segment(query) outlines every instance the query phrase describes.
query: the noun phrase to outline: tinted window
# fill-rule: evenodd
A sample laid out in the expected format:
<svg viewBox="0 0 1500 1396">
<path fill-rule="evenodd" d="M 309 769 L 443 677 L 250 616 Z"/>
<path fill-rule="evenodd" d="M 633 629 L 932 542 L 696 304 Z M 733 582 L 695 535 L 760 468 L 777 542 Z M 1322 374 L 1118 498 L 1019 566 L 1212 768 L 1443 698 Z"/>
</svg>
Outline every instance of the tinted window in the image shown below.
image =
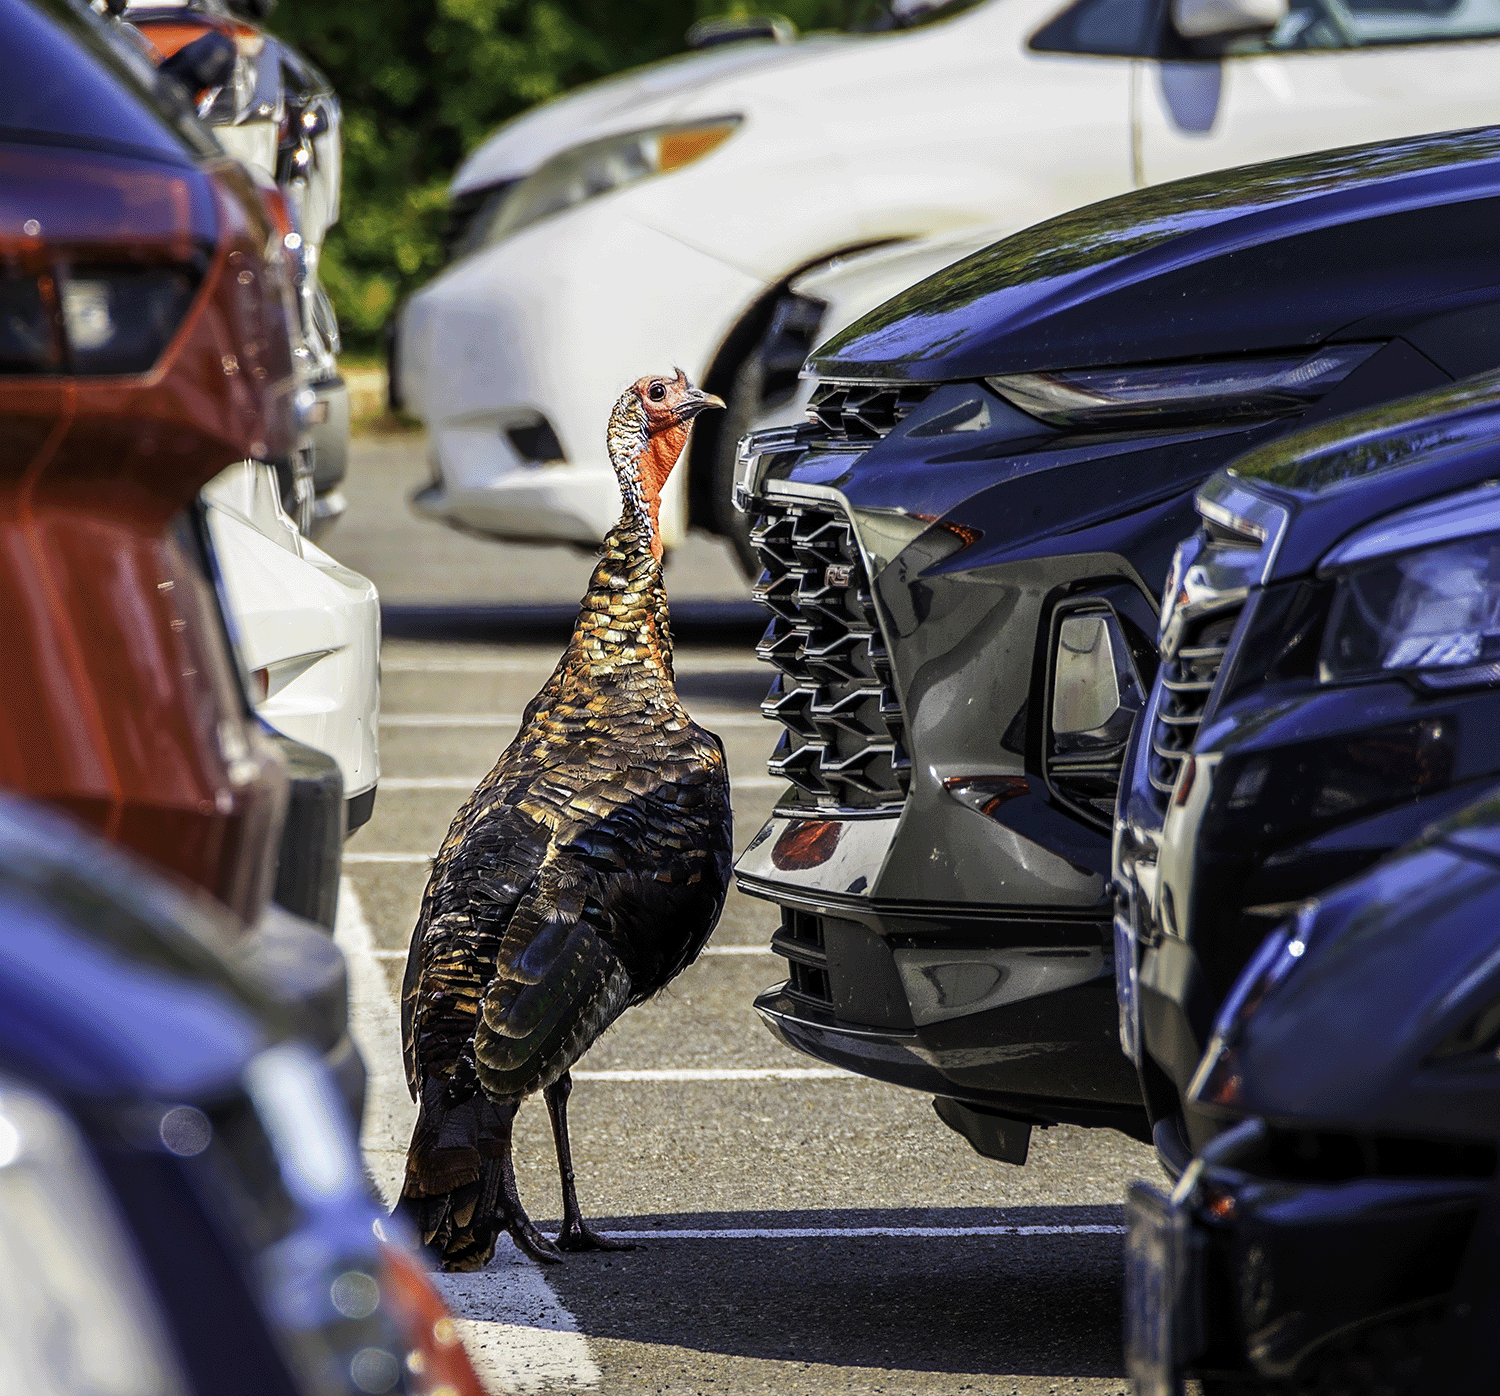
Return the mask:
<svg viewBox="0 0 1500 1396">
<path fill-rule="evenodd" d="M 1270 35 L 1233 42 L 1228 52 L 1249 53 L 1288 50 L 1344 49 L 1380 45 L 1450 41 L 1500 36 L 1500 0 L 1293 0 L 1288 15 Z"/>
<path fill-rule="evenodd" d="M 155 92 L 155 69 L 85 5 L 67 0 L 0 0 L 0 130 L 7 138 L 80 145 L 109 150 L 151 154 L 178 162 L 215 147 L 183 124 Z"/>
<path fill-rule="evenodd" d="M 1114 56 L 1152 56 L 1158 51 L 1157 36 L 1160 8 L 1156 0 L 1080 0 L 1036 32 L 1030 43 L 1032 50 Z"/>
</svg>

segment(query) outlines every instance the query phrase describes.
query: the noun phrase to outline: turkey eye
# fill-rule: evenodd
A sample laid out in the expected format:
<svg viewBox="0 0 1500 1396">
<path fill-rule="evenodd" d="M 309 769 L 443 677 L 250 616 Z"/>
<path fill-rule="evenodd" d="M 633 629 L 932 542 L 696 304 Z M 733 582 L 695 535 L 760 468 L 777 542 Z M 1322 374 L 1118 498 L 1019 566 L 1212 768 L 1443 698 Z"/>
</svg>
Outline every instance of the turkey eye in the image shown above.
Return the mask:
<svg viewBox="0 0 1500 1396">
<path fill-rule="evenodd" d="M 665 395 L 665 386 L 660 382 L 653 382 L 648 389 L 648 395 L 652 401 L 659 402 L 663 400 Z"/>
</svg>

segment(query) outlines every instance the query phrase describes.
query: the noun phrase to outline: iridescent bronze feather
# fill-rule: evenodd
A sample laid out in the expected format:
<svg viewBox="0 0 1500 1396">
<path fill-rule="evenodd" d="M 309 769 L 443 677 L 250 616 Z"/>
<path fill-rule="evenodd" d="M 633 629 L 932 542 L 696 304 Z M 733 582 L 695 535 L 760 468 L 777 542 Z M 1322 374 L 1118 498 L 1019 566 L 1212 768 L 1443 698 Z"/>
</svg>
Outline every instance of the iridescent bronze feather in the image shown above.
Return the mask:
<svg viewBox="0 0 1500 1396">
<path fill-rule="evenodd" d="M 657 519 L 661 487 L 684 446 L 692 417 L 720 400 L 693 388 L 679 371 L 676 379 L 644 377 L 621 397 L 611 416 L 607 442 L 623 494 L 623 514 L 606 539 L 567 648 L 547 683 L 526 708 L 520 732 L 456 815 L 433 866 L 409 952 L 401 1003 L 407 1079 L 421 1109 L 410 1147 L 401 1204 L 447 1270 L 475 1269 L 489 1261 L 501 1231 L 538 1259 L 560 1258 L 520 1207 L 510 1157 L 511 1122 L 523 1097 L 541 1090 L 548 1101 L 562 1178 L 564 1217 L 557 1248 L 584 1249 L 611 1246 L 583 1224 L 573 1185 L 565 1112 L 572 1065 L 623 1010 L 656 994 L 698 956 L 722 910 L 730 871 L 731 827 L 728 775 L 721 742 L 690 719 L 676 695 Z"/>
</svg>

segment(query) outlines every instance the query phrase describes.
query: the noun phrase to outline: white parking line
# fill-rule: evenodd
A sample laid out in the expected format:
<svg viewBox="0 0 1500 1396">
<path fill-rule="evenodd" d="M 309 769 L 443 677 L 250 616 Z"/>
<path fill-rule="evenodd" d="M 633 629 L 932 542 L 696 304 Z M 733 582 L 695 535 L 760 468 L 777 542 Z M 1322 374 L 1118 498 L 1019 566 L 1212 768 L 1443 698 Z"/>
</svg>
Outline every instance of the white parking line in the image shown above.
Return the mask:
<svg viewBox="0 0 1500 1396">
<path fill-rule="evenodd" d="M 609 1231 L 602 1233 L 610 1238 L 633 1241 L 671 1240 L 688 1241 L 713 1240 L 782 1240 L 887 1238 L 910 1239 L 959 1239 L 976 1237 L 1082 1235 L 1124 1235 L 1128 1227 L 1119 1224 L 1037 1225 L 962 1227 L 891 1227 L 791 1228 Z"/>
<path fill-rule="evenodd" d="M 343 865 L 396 864 L 425 864 L 431 862 L 433 855 L 428 853 L 394 852 L 351 853 L 346 852 L 343 856 Z"/>
<path fill-rule="evenodd" d="M 549 675 L 557 662 L 551 650 L 533 659 L 508 656 L 382 657 L 382 673 L 535 673 L 544 678 Z M 674 653 L 674 673 L 720 673 L 728 669 L 738 669 L 758 677 L 769 673 L 761 663 L 748 656 L 745 651 L 733 651 L 716 658 L 711 652 L 688 656 Z"/>
<path fill-rule="evenodd" d="M 495 728 L 519 726 L 521 713 L 402 713 L 380 715 L 381 728 Z M 711 728 L 752 728 L 770 730 L 767 718 L 758 713 L 699 711 L 700 720 Z"/>
<path fill-rule="evenodd" d="M 519 1394 L 597 1389 L 603 1377 L 574 1316 L 562 1305 L 538 1266 L 520 1255 L 506 1237 L 501 1239 L 495 1259 L 482 1271 L 464 1274 L 435 1274 L 430 1276 L 456 1319 L 464 1345 L 489 1391 Z"/>
<path fill-rule="evenodd" d="M 472 791 L 487 772 L 474 776 L 401 777 L 382 777 L 378 788 L 383 791 L 422 791 L 435 790 Z M 784 779 L 767 776 L 754 776 L 731 779 L 731 791 L 781 790 L 789 783 Z"/>
<path fill-rule="evenodd" d="M 626 1082 L 701 1082 L 779 1080 L 838 1080 L 863 1083 L 867 1078 L 837 1068 L 667 1068 L 663 1069 L 575 1070 L 570 1073 L 574 1081 Z"/>
<path fill-rule="evenodd" d="M 768 945 L 728 946 L 708 946 L 700 953 L 705 956 L 728 956 L 771 955 L 775 953 Z M 381 961 L 406 960 L 408 953 L 407 949 L 377 949 L 370 952 L 374 959 Z"/>
</svg>

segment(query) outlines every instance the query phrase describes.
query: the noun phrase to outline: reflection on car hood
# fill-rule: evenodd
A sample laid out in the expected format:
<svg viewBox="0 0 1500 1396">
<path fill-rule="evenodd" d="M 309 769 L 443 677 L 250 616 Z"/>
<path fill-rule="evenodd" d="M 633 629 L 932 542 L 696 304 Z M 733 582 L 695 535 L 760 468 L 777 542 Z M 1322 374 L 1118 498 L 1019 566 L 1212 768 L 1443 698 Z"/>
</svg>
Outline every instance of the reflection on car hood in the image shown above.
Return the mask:
<svg viewBox="0 0 1500 1396">
<path fill-rule="evenodd" d="M 774 71 L 845 48 L 860 39 L 849 36 L 822 36 L 786 45 L 758 42 L 737 43 L 679 56 L 589 84 L 512 119 L 481 144 L 460 166 L 450 186 L 450 197 L 529 174 L 554 155 L 577 144 L 688 115 L 719 115 L 719 111 L 684 112 L 688 99 L 725 78 Z"/>
<path fill-rule="evenodd" d="M 1493 372 L 1296 432 L 1254 450 L 1227 467 L 1229 473 L 1247 482 L 1258 483 L 1299 494 L 1319 495 L 1432 459 L 1435 453 L 1456 447 L 1485 446 L 1488 457 L 1500 426 L 1500 372 Z"/>
<path fill-rule="evenodd" d="M 878 377 L 931 381 L 1029 369 L 1133 362 L 1315 342 L 1379 306 L 1497 279 L 1492 248 L 1470 247 L 1476 237 L 1461 217 L 1433 223 L 1431 214 L 1450 215 L 1456 205 L 1500 196 L 1500 127 L 1321 152 L 1202 176 L 1131 192 L 1035 225 L 911 287 L 822 346 L 812 362 L 828 378 Z M 1415 259 L 1406 243 L 1413 241 L 1431 255 Z M 1387 299 L 1371 299 L 1372 283 L 1379 284 Z M 1391 219 L 1390 229 L 1371 226 L 1375 219 Z"/>
</svg>

